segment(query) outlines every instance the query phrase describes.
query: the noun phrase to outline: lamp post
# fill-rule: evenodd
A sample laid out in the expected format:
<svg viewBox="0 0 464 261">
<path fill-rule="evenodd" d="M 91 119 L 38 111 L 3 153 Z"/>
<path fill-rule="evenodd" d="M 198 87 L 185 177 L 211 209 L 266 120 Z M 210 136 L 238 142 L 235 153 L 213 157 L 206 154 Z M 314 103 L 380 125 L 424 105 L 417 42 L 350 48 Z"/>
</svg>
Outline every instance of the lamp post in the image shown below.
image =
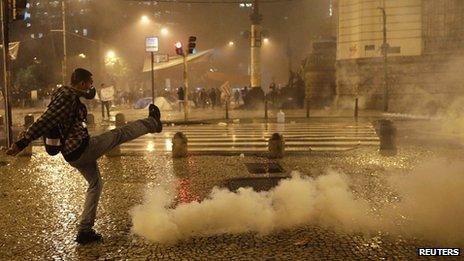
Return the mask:
<svg viewBox="0 0 464 261">
<path fill-rule="evenodd" d="M 9 45 L 9 8 L 9 0 L 1 0 L 0 4 L 1 6 L 0 10 L 1 14 L 2 30 L 3 47 L 2 51 L 3 57 L 3 77 L 4 83 L 3 94 L 5 110 L 5 128 L 6 146 L 9 147 L 11 146 L 13 141 L 12 124 L 12 119 L 9 89 L 10 87 L 10 75 L 11 77 L 10 68 Z"/>
<path fill-rule="evenodd" d="M 261 63 L 260 59 L 261 37 L 261 26 L 260 24 L 262 20 L 262 16 L 259 12 L 259 0 L 254 0 L 253 4 L 252 13 L 250 17 L 252 23 L 251 26 L 250 49 L 251 47 L 251 78 L 250 80 L 251 88 L 256 88 L 261 87 Z"/>
<path fill-rule="evenodd" d="M 384 76 L 384 80 L 383 101 L 383 108 L 384 112 L 387 112 L 389 107 L 389 103 L 388 80 L 388 54 L 389 46 L 387 42 L 387 35 L 386 20 L 387 22 L 386 12 L 384 7 L 380 7 L 378 8 L 382 11 L 383 23 L 383 38 L 382 51 L 384 60 L 383 64 Z"/>
<path fill-rule="evenodd" d="M 66 10 L 65 1 L 63 0 L 62 3 L 62 27 L 63 47 L 63 52 L 62 71 L 62 84 L 65 85 L 66 85 L 67 62 L 67 51 L 66 32 Z"/>
</svg>

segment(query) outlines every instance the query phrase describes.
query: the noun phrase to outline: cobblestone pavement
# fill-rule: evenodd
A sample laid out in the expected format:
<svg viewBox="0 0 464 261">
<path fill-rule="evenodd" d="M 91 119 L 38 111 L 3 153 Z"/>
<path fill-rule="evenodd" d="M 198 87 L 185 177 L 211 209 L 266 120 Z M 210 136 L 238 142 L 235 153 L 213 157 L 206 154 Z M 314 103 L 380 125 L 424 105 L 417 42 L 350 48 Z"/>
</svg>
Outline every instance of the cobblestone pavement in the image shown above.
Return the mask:
<svg viewBox="0 0 464 261">
<path fill-rule="evenodd" d="M 78 246 L 74 241 L 78 216 L 81 210 L 86 185 L 82 177 L 59 157 L 48 157 L 41 148 L 33 148 L 37 151 L 32 158 L 10 158 L 0 155 L 0 260 L 61 260 L 110 260 L 119 259 L 144 260 L 313 260 L 416 259 L 416 247 L 434 246 L 433 242 L 403 236 L 395 236 L 379 233 L 368 235 L 342 232 L 312 225 L 277 231 L 263 237 L 252 233 L 236 235 L 222 235 L 210 237 L 198 237 L 168 245 L 153 243 L 131 233 L 131 220 L 128 210 L 143 201 L 144 190 L 161 182 L 183 183 L 182 190 L 177 199 L 180 203 L 203 199 L 214 186 L 222 186 L 227 178 L 254 176 L 246 171 L 245 162 L 268 162 L 268 158 L 254 157 L 192 156 L 186 159 L 173 160 L 169 154 L 147 154 L 143 156 L 103 157 L 100 161 L 101 171 L 105 184 L 95 228 L 104 235 L 104 243 Z M 353 181 L 353 189 L 356 194 L 377 202 L 390 195 L 385 183 L 388 171 L 409 170 L 423 161 L 445 155 L 449 160 L 462 158 L 462 150 L 453 148 L 426 148 L 413 145 L 401 147 L 397 156 L 386 158 L 379 156 L 375 148 L 366 148 L 340 153 L 310 153 L 291 156 L 278 160 L 288 174 L 292 169 L 313 177 L 321 175 L 328 167 L 345 172 Z"/>
</svg>

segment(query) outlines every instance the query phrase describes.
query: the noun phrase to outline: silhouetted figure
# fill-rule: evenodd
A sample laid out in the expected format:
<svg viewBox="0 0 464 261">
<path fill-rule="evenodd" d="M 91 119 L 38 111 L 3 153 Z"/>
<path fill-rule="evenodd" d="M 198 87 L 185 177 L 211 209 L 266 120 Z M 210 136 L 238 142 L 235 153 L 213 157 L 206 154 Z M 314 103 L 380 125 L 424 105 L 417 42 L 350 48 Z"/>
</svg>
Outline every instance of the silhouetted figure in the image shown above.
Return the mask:
<svg viewBox="0 0 464 261">
<path fill-rule="evenodd" d="M 221 94 L 221 90 L 220 92 L 218 88 L 214 88 L 215 95 L 216 99 L 216 106 L 220 106 L 219 107 L 222 105 Z"/>
<path fill-rule="evenodd" d="M 238 105 L 240 101 L 240 91 L 238 90 L 237 89 L 234 93 L 234 101 L 236 105 Z"/>
<path fill-rule="evenodd" d="M 179 111 L 181 111 L 185 101 L 184 102 L 185 97 L 185 93 L 183 88 L 184 87 L 180 86 L 177 91 L 178 100 L 179 106 Z"/>
<path fill-rule="evenodd" d="M 201 104 L 203 108 L 206 108 L 208 99 L 209 99 L 208 95 L 205 89 L 201 89 L 200 94 L 200 98 Z"/>
<path fill-rule="evenodd" d="M 211 101 L 211 104 L 212 108 L 215 108 L 217 104 L 217 100 L 215 88 L 211 88 L 209 93 L 209 97 Z"/>
<path fill-rule="evenodd" d="M 106 96 L 104 91 L 103 88 L 104 89 L 107 88 L 104 83 L 101 83 L 99 91 L 99 95 L 101 103 L 102 113 L 102 119 L 106 118 L 105 117 L 105 109 L 106 111 L 106 115 L 109 120 L 110 117 L 110 109 L 111 105 L 112 97 Z M 102 90 L 103 90 L 103 92 L 102 94 Z"/>
</svg>

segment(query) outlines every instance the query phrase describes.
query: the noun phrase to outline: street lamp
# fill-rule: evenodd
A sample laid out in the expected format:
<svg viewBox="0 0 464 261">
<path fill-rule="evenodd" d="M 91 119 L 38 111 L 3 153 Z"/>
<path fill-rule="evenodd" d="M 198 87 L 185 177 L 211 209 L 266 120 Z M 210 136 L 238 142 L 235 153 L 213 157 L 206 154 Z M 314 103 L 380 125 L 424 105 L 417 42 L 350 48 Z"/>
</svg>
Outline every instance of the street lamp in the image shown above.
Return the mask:
<svg viewBox="0 0 464 261">
<path fill-rule="evenodd" d="M 167 36 L 169 34 L 169 30 L 166 28 L 164 27 L 160 30 L 162 31 L 160 31 L 163 36 Z"/>
<path fill-rule="evenodd" d="M 141 15 L 140 22 L 143 24 L 149 24 L 150 22 L 150 20 L 148 16 L 147 15 L 143 15 L 142 17 Z"/>
<path fill-rule="evenodd" d="M 229 41 L 228 45 L 231 47 L 235 45 L 236 44 L 232 41 Z"/>
<path fill-rule="evenodd" d="M 264 44 L 268 44 L 269 42 L 269 38 L 264 38 L 263 41 Z"/>
<path fill-rule="evenodd" d="M 81 58 L 85 59 L 86 57 L 87 56 L 83 53 L 80 53 L 78 56 Z"/>
<path fill-rule="evenodd" d="M 105 64 L 108 66 L 112 66 L 116 63 L 117 59 L 117 55 L 116 54 L 113 50 L 110 50 L 106 52 L 105 59 Z"/>
<path fill-rule="evenodd" d="M 116 56 L 115 52 L 112 50 L 110 50 L 106 53 L 106 57 L 109 59 L 114 59 Z"/>
</svg>

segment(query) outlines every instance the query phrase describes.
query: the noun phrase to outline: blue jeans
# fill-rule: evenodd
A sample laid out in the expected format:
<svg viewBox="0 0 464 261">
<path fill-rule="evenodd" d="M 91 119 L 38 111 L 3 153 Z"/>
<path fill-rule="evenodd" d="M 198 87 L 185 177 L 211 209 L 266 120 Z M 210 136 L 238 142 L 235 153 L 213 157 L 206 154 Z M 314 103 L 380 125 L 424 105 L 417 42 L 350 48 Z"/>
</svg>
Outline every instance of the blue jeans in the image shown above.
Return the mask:
<svg viewBox="0 0 464 261">
<path fill-rule="evenodd" d="M 103 183 L 96 160 L 115 147 L 125 142 L 132 140 L 148 133 L 153 132 L 156 128 L 156 121 L 152 118 L 147 118 L 128 123 L 123 126 L 90 138 L 88 146 L 78 160 L 68 163 L 80 172 L 89 184 L 86 194 L 84 206 L 79 225 L 78 227 L 79 231 L 87 231 L 91 230 L 94 224 L 96 216 L 97 208 L 103 186 Z"/>
</svg>

